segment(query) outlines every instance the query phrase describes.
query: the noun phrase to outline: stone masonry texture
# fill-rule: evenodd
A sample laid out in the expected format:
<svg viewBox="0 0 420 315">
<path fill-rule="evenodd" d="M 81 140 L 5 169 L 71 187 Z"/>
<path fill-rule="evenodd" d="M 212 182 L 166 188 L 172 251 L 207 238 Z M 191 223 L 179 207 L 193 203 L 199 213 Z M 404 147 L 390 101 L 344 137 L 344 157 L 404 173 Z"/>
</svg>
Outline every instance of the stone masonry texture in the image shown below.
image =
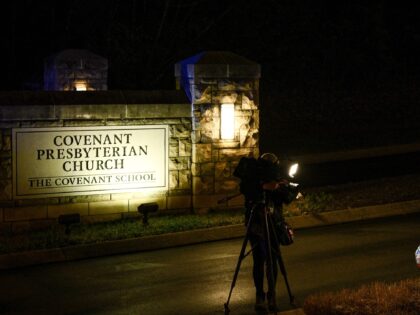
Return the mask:
<svg viewBox="0 0 420 315">
<path fill-rule="evenodd" d="M 190 100 L 192 107 L 192 163 L 191 167 L 193 202 L 193 208 L 200 213 L 216 206 L 218 199 L 237 193 L 239 188 L 238 179 L 233 176 L 234 168 L 242 157 L 258 157 L 259 153 L 259 88 L 260 66 L 253 62 L 242 57 L 229 52 L 218 51 L 202 52 L 178 63 L 175 68 L 175 75 L 177 79 L 177 86 L 184 89 Z M 229 140 L 221 139 L 221 110 L 222 104 L 234 104 L 234 138 Z"/>
<path fill-rule="evenodd" d="M 85 222 L 95 222 L 104 220 L 121 218 L 121 214 L 137 211 L 137 206 L 143 202 L 158 202 L 160 212 L 175 210 L 191 211 L 191 188 L 192 184 L 191 169 L 192 150 L 191 139 L 192 126 L 190 104 L 180 95 L 181 91 L 156 93 L 138 92 L 139 94 L 130 94 L 124 95 L 125 102 L 113 104 L 103 104 L 103 100 L 112 99 L 114 92 L 108 92 L 32 92 L 26 95 L 4 92 L 0 93 L 0 221 L 4 227 L 9 224 L 16 226 L 15 231 L 34 227 L 34 224 L 29 224 L 32 220 L 45 221 L 46 225 L 54 223 L 57 217 L 62 214 L 79 213 Z M 140 192 L 95 194 L 87 195 L 34 199 L 13 200 L 12 132 L 12 128 L 62 127 L 75 126 L 121 126 L 158 125 L 169 126 L 169 170 L 171 183 L 168 191 L 153 194 Z M 159 98 L 167 94 L 170 101 L 159 102 Z M 132 104 L 125 101 L 131 98 L 138 98 Z M 42 105 L 33 106 L 30 102 L 36 101 Z M 92 93 L 84 97 L 80 93 Z"/>
</svg>

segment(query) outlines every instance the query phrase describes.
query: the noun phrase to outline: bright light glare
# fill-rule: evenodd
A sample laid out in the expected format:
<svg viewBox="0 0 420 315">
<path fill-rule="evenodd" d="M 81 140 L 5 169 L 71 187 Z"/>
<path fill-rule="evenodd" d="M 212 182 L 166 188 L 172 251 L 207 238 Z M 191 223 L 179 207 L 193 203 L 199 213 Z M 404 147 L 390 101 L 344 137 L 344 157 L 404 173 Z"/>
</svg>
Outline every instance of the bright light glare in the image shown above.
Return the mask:
<svg viewBox="0 0 420 315">
<path fill-rule="evenodd" d="M 86 83 L 84 82 L 77 82 L 76 84 L 75 82 L 75 87 L 76 91 L 86 91 L 87 89 Z"/>
<path fill-rule="evenodd" d="M 292 179 L 296 174 L 298 169 L 298 163 L 294 163 L 296 164 L 291 165 L 289 169 L 289 175 Z"/>
<path fill-rule="evenodd" d="M 221 107 L 221 139 L 228 140 L 233 140 L 234 138 L 234 104 L 222 104 Z"/>
</svg>

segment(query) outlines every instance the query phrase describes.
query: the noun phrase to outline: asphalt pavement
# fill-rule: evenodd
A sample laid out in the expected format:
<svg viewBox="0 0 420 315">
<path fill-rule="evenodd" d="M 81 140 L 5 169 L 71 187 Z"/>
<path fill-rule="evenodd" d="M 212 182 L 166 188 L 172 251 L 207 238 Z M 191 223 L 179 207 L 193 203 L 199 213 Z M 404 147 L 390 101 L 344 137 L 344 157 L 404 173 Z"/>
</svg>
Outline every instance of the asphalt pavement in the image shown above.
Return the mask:
<svg viewBox="0 0 420 315">
<path fill-rule="evenodd" d="M 223 314 L 223 304 L 227 298 L 242 241 L 242 237 L 236 239 L 129 254 L 25 267 L 0 271 L 0 314 L 132 314 L 159 315 L 180 314 L 212 315 Z M 306 296 L 313 293 L 357 286 L 373 281 L 394 281 L 420 275 L 414 259 L 414 252 L 420 242 L 420 212 L 410 214 L 296 230 L 296 243 L 282 250 L 292 290 L 298 301 L 303 302 Z M 230 304 L 231 314 L 253 314 L 254 292 L 251 275 L 252 259 L 248 256 L 243 262 Z M 278 300 L 281 310 L 290 309 L 284 283 L 278 282 Z"/>
</svg>

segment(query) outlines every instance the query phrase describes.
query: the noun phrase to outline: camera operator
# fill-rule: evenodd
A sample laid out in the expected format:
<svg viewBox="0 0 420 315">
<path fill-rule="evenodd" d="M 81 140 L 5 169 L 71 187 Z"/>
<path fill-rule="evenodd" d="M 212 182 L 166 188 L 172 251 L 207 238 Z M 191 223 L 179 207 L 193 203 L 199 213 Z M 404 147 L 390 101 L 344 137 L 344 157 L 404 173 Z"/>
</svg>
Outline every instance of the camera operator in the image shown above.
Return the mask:
<svg viewBox="0 0 420 315">
<path fill-rule="evenodd" d="M 283 203 L 289 203 L 297 196 L 290 192 L 288 182 L 283 174 L 285 173 L 280 165 L 278 158 L 273 153 L 265 153 L 257 159 L 249 158 L 243 158 L 233 174 L 241 179 L 240 189 L 245 198 L 245 222 L 247 226 L 252 212 L 252 219 L 249 223 L 248 232 L 249 239 L 252 247 L 253 265 L 253 278 L 256 291 L 256 296 L 255 311 L 266 311 L 266 299 L 270 311 L 277 311 L 275 292 L 275 288 L 278 270 L 277 267 L 277 256 L 278 248 L 274 248 L 274 252 L 272 255 L 268 252 L 269 244 L 272 246 L 278 243 L 270 226 L 267 233 L 266 214 L 270 217 L 273 222 L 284 221 L 282 210 Z M 268 288 L 267 295 L 264 290 L 264 268 L 267 268 L 265 273 L 267 280 Z M 270 265 L 270 255 L 272 260 Z M 269 234 L 270 241 L 267 239 Z"/>
</svg>

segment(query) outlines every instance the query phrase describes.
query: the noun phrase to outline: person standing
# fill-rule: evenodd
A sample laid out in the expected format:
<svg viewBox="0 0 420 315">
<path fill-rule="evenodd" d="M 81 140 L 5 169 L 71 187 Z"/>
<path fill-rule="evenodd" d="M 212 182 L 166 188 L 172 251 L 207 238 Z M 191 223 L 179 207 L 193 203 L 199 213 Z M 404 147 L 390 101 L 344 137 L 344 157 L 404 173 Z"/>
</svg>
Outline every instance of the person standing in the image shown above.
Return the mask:
<svg viewBox="0 0 420 315">
<path fill-rule="evenodd" d="M 274 235 L 269 221 L 276 222 L 283 220 L 282 204 L 286 202 L 286 192 L 287 180 L 282 178 L 283 172 L 278 159 L 273 153 L 265 153 L 257 159 L 252 159 L 244 158 L 239 164 L 233 175 L 241 178 L 240 189 L 245 198 L 245 223 L 248 227 L 248 236 L 252 247 L 253 267 L 252 272 L 254 284 L 256 290 L 255 311 L 266 311 L 266 301 L 270 312 L 277 311 L 277 307 L 275 289 L 278 271 L 277 266 L 277 251 L 279 250 L 277 240 Z M 267 283 L 267 293 L 264 289 L 264 281 L 266 277 Z"/>
</svg>

